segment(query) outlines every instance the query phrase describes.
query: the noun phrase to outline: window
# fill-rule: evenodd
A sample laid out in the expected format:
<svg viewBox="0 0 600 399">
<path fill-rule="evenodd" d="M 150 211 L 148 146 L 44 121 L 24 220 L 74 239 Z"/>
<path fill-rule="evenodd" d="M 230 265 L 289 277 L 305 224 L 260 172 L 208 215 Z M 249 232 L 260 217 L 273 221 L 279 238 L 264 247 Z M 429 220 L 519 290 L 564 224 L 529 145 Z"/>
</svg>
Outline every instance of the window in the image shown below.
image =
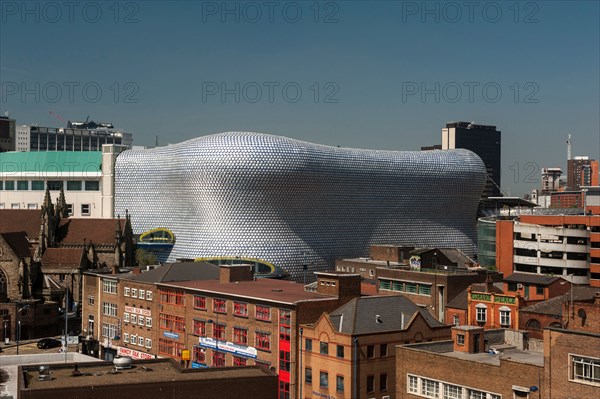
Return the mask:
<svg viewBox="0 0 600 399">
<path fill-rule="evenodd" d="M 571 355 L 572 369 L 572 380 L 580 382 L 589 383 L 600 384 L 600 359 L 580 356 Z"/>
<path fill-rule="evenodd" d="M 179 332 L 185 332 L 185 318 L 168 314 L 162 313 L 160 315 L 160 328 L 166 330 L 174 331 Z M 133 324 L 133 319 L 132 321 Z M 133 314 L 132 317 L 133 318 Z"/>
<path fill-rule="evenodd" d="M 460 345 L 464 345 L 465 341 L 465 335 L 463 334 L 457 334 L 457 344 Z"/>
<path fill-rule="evenodd" d="M 487 399 L 487 395 L 486 392 L 475 390 L 468 389 L 469 394 L 468 397 L 470 399 Z"/>
<path fill-rule="evenodd" d="M 131 291 L 131 297 L 133 298 L 137 298 L 138 296 L 138 289 L 136 288 L 132 288 Z"/>
<path fill-rule="evenodd" d="M 544 295 L 544 287 L 542 286 L 536 286 L 536 294 L 539 295 Z"/>
<path fill-rule="evenodd" d="M 115 324 L 106 323 L 102 323 L 102 336 L 105 337 L 114 338 L 116 335 L 117 329 L 117 325 Z"/>
<path fill-rule="evenodd" d="M 285 381 L 280 380 L 279 383 L 279 399 L 290 399 L 290 383 Z"/>
<path fill-rule="evenodd" d="M 129 297 L 130 295 L 130 289 L 129 287 L 125 287 L 124 290 L 124 295 L 125 297 Z"/>
<path fill-rule="evenodd" d="M 123 341 L 124 343 L 128 343 L 129 341 L 129 335 L 128 333 L 124 333 L 123 336 Z"/>
<path fill-rule="evenodd" d="M 35 191 L 42 191 L 46 188 L 45 187 L 44 181 L 41 181 L 35 180 L 31 182 L 31 189 Z"/>
<path fill-rule="evenodd" d="M 337 375 L 336 378 L 336 391 L 339 392 L 344 392 L 344 377 L 340 375 Z"/>
<path fill-rule="evenodd" d="M 206 298 L 207 297 L 194 295 L 193 300 L 193 305 L 195 309 L 206 310 Z"/>
<path fill-rule="evenodd" d="M 148 338 L 146 338 L 145 341 L 145 347 L 149 349 L 153 348 L 152 347 L 152 340 Z"/>
<path fill-rule="evenodd" d="M 368 345 L 367 348 L 367 358 L 374 358 L 374 345 Z"/>
<path fill-rule="evenodd" d="M 90 204 L 81 204 L 81 215 L 84 216 L 89 216 L 90 214 Z"/>
<path fill-rule="evenodd" d="M 430 296 L 431 294 L 431 286 L 427 285 L 419 285 L 419 294 L 422 295 Z"/>
<path fill-rule="evenodd" d="M 215 367 L 225 367 L 225 353 L 221 352 L 213 351 L 212 360 L 212 366 Z"/>
<path fill-rule="evenodd" d="M 20 209 L 20 203 L 11 203 L 11 209 Z"/>
<path fill-rule="evenodd" d="M 482 304 L 477 304 L 476 307 L 476 321 L 479 323 L 485 323 L 487 319 L 487 306 Z"/>
<path fill-rule="evenodd" d="M 146 317 L 146 327 L 151 328 L 152 326 L 152 318 L 150 317 Z"/>
<path fill-rule="evenodd" d="M 436 398 L 438 398 L 439 392 L 439 382 L 423 378 L 421 382 L 421 394 L 427 397 Z"/>
<path fill-rule="evenodd" d="M 172 357 L 181 358 L 182 350 L 186 349 L 183 343 L 176 342 L 171 340 L 160 338 L 159 341 L 159 353 L 162 354 L 167 355 Z"/>
<path fill-rule="evenodd" d="M 35 203 L 28 203 L 27 205 L 27 209 L 37 209 L 37 204 Z"/>
<path fill-rule="evenodd" d="M 388 355 L 388 345 L 386 344 L 381 344 L 380 347 L 380 357 L 387 357 Z"/>
<path fill-rule="evenodd" d="M 130 342 L 132 345 L 136 345 L 137 341 L 137 335 L 131 334 L 130 338 Z"/>
<path fill-rule="evenodd" d="M 458 315 L 454 315 L 453 318 L 453 323 L 456 327 L 457 326 L 460 324 L 460 320 Z"/>
<path fill-rule="evenodd" d="M 226 307 L 226 301 L 221 299 L 213 299 L 213 311 L 217 313 L 225 313 L 227 312 Z"/>
<path fill-rule="evenodd" d="M 344 358 L 344 346 L 340 345 L 337 345 L 336 350 L 336 356 L 339 358 Z"/>
<path fill-rule="evenodd" d="M 66 204 L 67 210 L 68 215 L 71 216 L 72 216 L 74 211 L 73 212 L 74 207 L 73 206 L 75 205 L 71 204 Z"/>
<path fill-rule="evenodd" d="M 94 295 L 89 295 L 88 298 L 88 305 L 94 305 L 95 301 L 95 299 Z"/>
<path fill-rule="evenodd" d="M 280 316 L 279 320 L 280 324 L 280 340 L 285 341 L 290 341 L 291 333 L 291 312 L 288 310 L 279 309 Z"/>
<path fill-rule="evenodd" d="M 259 349 L 270 351 L 270 334 L 266 333 L 256 332 L 255 335 L 255 341 L 256 339 L 255 346 Z"/>
<path fill-rule="evenodd" d="M 21 191 L 25 191 L 29 189 L 29 186 L 28 181 L 19 180 L 21 181 L 17 181 L 17 190 Z"/>
<path fill-rule="evenodd" d="M 366 388 L 368 393 L 374 392 L 374 378 L 376 378 L 372 375 L 368 375 L 370 376 L 367 376 L 367 383 Z"/>
<path fill-rule="evenodd" d="M 408 293 L 416 293 L 417 291 L 417 287 L 416 283 L 406 283 L 405 286 L 405 291 Z"/>
<path fill-rule="evenodd" d="M 309 367 L 305 368 L 305 383 L 308 384 L 312 384 L 312 368 L 307 368 Z"/>
<path fill-rule="evenodd" d="M 7 191 L 11 191 L 15 189 L 14 182 L 15 181 L 5 181 L 5 188 L 3 188 Z"/>
<path fill-rule="evenodd" d="M 198 346 L 194 346 L 193 349 L 193 361 L 197 363 L 200 363 L 205 364 L 206 360 L 206 351 L 205 349 Z"/>
<path fill-rule="evenodd" d="M 312 339 L 305 338 L 305 350 L 308 351 L 312 351 Z"/>
<path fill-rule="evenodd" d="M 463 395 L 463 391 L 462 387 L 448 384 L 444 384 L 444 394 L 443 399 L 462 399 Z"/>
<path fill-rule="evenodd" d="M 328 348 L 329 346 L 327 342 L 320 342 L 320 354 L 327 355 L 328 355 Z"/>
<path fill-rule="evenodd" d="M 81 191 L 82 187 L 82 182 L 80 181 L 67 181 L 67 191 Z"/>
<path fill-rule="evenodd" d="M 320 375 L 319 384 L 321 388 L 328 388 L 328 373 L 324 371 L 320 371 Z"/>
<path fill-rule="evenodd" d="M 130 319 L 130 314 L 128 313 L 124 313 L 123 316 L 123 321 L 127 323 L 129 323 Z"/>
<path fill-rule="evenodd" d="M 146 291 L 146 300 L 151 301 L 152 301 L 153 297 L 153 295 L 152 291 Z"/>
<path fill-rule="evenodd" d="M 138 323 L 140 326 L 144 326 L 145 324 L 145 317 L 141 315 L 139 316 L 138 317 Z"/>
<path fill-rule="evenodd" d="M 409 393 L 418 393 L 418 377 L 412 376 L 408 376 L 408 385 L 407 389 Z"/>
<path fill-rule="evenodd" d="M 201 336 L 205 336 L 206 334 L 206 322 L 202 320 L 193 319 L 193 329 L 192 333 L 195 335 Z"/>
<path fill-rule="evenodd" d="M 235 316 L 244 317 L 248 317 L 248 307 L 247 303 L 238 302 L 234 302 L 234 314 Z"/>
<path fill-rule="evenodd" d="M 185 300 L 184 293 L 181 291 L 166 289 L 162 289 L 159 291 L 160 299 L 160 303 L 165 304 L 169 304 L 179 306 L 185 306 Z"/>
<path fill-rule="evenodd" d="M 62 188 L 63 190 L 63 181 L 48 181 L 47 184 L 47 188 L 51 191 L 60 191 Z"/>
<path fill-rule="evenodd" d="M 541 330 L 541 326 L 540 322 L 535 319 L 531 319 L 526 323 L 526 327 L 527 329 L 536 330 Z"/>
<path fill-rule="evenodd" d="M 380 391 L 386 391 L 387 389 L 387 374 L 383 373 L 385 374 L 380 374 Z"/>
<path fill-rule="evenodd" d="M 380 289 L 385 290 L 390 290 L 391 288 L 391 281 L 387 280 L 380 280 L 379 287 Z"/>
<path fill-rule="evenodd" d="M 258 305 L 256 305 L 255 310 L 255 317 L 257 320 L 270 321 L 271 317 L 271 314 L 270 307 Z"/>
<path fill-rule="evenodd" d="M 226 333 L 225 328 L 227 327 L 223 324 L 215 324 L 217 323 L 213 324 L 213 338 L 217 339 L 218 340 L 225 340 Z"/>
<path fill-rule="evenodd" d="M 242 357 L 234 356 L 233 357 L 233 365 L 239 367 L 246 366 L 247 364 L 247 359 Z"/>
<path fill-rule="evenodd" d="M 99 181 L 91 181 L 87 180 L 86 182 L 85 180 L 85 190 L 88 191 L 99 191 Z"/>
<path fill-rule="evenodd" d="M 280 358 L 279 359 L 279 367 L 280 371 L 284 371 L 289 372 L 290 370 L 291 355 L 289 351 L 280 350 L 279 353 Z"/>
<path fill-rule="evenodd" d="M 139 346 L 143 346 L 144 344 L 144 338 L 139 336 L 138 337 L 138 344 Z"/>
<path fill-rule="evenodd" d="M 105 293 L 116 294 L 117 292 L 117 285 L 116 281 L 108 280 L 103 280 L 102 284 L 103 286 L 103 292 Z"/>
<path fill-rule="evenodd" d="M 243 328 L 234 327 L 234 343 L 240 344 L 243 345 L 247 345 L 248 341 L 247 340 L 247 329 Z"/>
<path fill-rule="evenodd" d="M 501 326 L 506 327 L 510 326 L 511 322 L 511 312 L 510 308 L 504 306 L 500 308 L 500 322 Z"/>
<path fill-rule="evenodd" d="M 139 299 L 144 300 L 145 298 L 145 290 L 139 290 L 139 296 L 138 294 Z"/>
<path fill-rule="evenodd" d="M 117 305 L 112 303 L 104 302 L 103 303 L 103 315 L 112 316 L 116 317 L 117 313 Z"/>
<path fill-rule="evenodd" d="M 130 320 L 132 324 L 137 324 L 137 315 L 135 314 L 130 314 Z"/>
</svg>

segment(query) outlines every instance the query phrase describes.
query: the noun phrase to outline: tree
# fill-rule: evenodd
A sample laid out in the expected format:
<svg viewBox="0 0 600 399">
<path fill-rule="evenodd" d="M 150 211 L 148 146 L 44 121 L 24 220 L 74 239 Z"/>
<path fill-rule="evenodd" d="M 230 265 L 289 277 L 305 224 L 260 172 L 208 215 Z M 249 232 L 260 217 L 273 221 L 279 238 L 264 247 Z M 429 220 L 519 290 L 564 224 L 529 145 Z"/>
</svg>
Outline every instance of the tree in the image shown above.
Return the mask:
<svg viewBox="0 0 600 399">
<path fill-rule="evenodd" d="M 135 255 L 138 266 L 154 265 L 157 264 L 157 260 L 155 255 L 153 253 L 146 251 L 142 249 L 137 249 Z"/>
</svg>

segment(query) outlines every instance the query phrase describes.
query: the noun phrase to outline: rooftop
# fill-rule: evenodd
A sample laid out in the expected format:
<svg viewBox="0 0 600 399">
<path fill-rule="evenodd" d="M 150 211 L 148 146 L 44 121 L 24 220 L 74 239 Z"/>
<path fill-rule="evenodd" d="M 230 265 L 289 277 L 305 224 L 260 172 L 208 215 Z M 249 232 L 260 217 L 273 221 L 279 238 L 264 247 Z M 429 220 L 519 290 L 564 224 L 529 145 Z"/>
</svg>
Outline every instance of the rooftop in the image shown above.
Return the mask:
<svg viewBox="0 0 600 399">
<path fill-rule="evenodd" d="M 152 283 L 160 283 L 197 280 L 218 280 L 219 276 L 220 266 L 205 262 L 177 262 L 166 264 L 140 274 L 126 274 L 118 276 L 124 279 Z"/>
<path fill-rule="evenodd" d="M 504 281 L 507 282 L 528 283 L 545 286 L 550 284 L 562 278 L 563 277 L 536 274 L 526 273 L 520 273 L 516 272 L 504 278 Z"/>
<path fill-rule="evenodd" d="M 90 386 L 115 385 L 123 385 L 135 383 L 173 382 L 195 380 L 213 380 L 263 376 L 272 374 L 258 366 L 196 369 L 181 369 L 172 359 L 159 359 L 134 361 L 131 369 L 115 371 L 112 362 L 77 363 L 77 367 L 81 375 L 73 377 L 74 363 L 50 366 L 52 379 L 47 381 L 38 380 L 39 370 L 39 365 L 23 366 L 26 378 L 26 389 L 30 390 Z"/>
<path fill-rule="evenodd" d="M 74 218 L 62 219 L 56 232 L 56 241 L 62 245 L 69 244 L 81 245 L 84 241 L 92 243 L 96 245 L 115 245 L 115 231 L 117 220 L 121 225 L 121 230 L 123 230 L 125 223 L 125 219 L 120 219 L 106 218 L 102 219 Z M 39 219 L 38 221 L 38 232 L 39 230 Z"/>
<path fill-rule="evenodd" d="M 584 301 L 593 299 L 595 294 L 600 291 L 600 289 L 588 286 L 576 286 L 575 284 L 569 292 L 544 301 L 535 303 L 520 310 L 520 312 L 543 314 L 556 316 L 560 317 L 562 314 L 564 302 L 565 303 L 571 300 L 571 294 L 573 301 Z"/>
<path fill-rule="evenodd" d="M 41 223 L 41 210 L 11 209 L 0 209 L 0 233 L 17 232 L 24 232 L 29 239 L 37 240 L 39 235 Z"/>
</svg>

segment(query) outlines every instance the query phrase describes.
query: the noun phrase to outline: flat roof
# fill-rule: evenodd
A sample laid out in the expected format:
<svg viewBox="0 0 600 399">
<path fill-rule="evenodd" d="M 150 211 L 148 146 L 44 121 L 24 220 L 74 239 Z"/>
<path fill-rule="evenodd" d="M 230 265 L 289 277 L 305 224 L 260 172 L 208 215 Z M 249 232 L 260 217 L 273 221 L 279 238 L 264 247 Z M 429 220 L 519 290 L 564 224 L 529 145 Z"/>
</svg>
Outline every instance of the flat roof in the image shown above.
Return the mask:
<svg viewBox="0 0 600 399">
<path fill-rule="evenodd" d="M 180 282 L 164 283 L 158 285 L 164 286 L 184 288 L 195 290 L 207 291 L 216 294 L 228 295 L 261 300 L 272 301 L 291 305 L 299 301 L 312 300 L 331 299 L 336 298 L 335 296 L 319 294 L 315 292 L 305 291 L 303 284 L 290 281 L 261 278 L 254 281 L 244 281 L 228 283 L 222 283 L 218 280 L 200 280 Z"/>
<path fill-rule="evenodd" d="M 519 197 L 488 197 L 480 201 L 485 204 L 504 205 L 511 207 L 531 207 L 529 208 L 536 207 L 540 206 L 536 203 L 532 202 Z"/>
<path fill-rule="evenodd" d="M 49 366 L 52 379 L 47 381 L 38 380 L 39 367 L 45 364 L 22 366 L 27 382 L 26 389 L 30 390 L 90 386 L 123 385 L 135 383 L 151 383 L 164 382 L 175 383 L 179 381 L 202 380 L 214 380 L 236 378 L 250 378 L 274 375 L 269 371 L 265 370 L 258 366 L 192 369 L 180 369 L 173 360 L 161 359 L 133 361 L 131 369 L 115 371 L 113 362 L 78 363 L 71 363 Z M 76 364 L 81 375 L 77 376 L 72 375 Z"/>
<path fill-rule="evenodd" d="M 544 354 L 540 351 L 524 351 L 516 349 L 507 349 L 498 354 L 482 353 L 470 353 L 454 351 L 452 352 L 440 353 L 440 355 L 459 359 L 499 366 L 501 360 L 505 360 L 528 364 L 543 367 L 544 365 Z"/>
</svg>

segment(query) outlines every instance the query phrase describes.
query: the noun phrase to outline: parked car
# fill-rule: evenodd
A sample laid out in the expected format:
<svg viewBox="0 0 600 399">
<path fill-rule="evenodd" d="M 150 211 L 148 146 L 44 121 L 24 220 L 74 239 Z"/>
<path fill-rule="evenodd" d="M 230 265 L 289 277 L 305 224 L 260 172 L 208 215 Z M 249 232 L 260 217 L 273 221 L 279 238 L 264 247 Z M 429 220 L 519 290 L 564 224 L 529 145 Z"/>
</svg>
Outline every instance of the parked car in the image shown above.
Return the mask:
<svg viewBox="0 0 600 399">
<path fill-rule="evenodd" d="M 62 346 L 62 342 L 59 340 L 52 338 L 45 338 L 38 341 L 37 346 L 40 349 L 45 349 L 58 347 Z"/>
</svg>

